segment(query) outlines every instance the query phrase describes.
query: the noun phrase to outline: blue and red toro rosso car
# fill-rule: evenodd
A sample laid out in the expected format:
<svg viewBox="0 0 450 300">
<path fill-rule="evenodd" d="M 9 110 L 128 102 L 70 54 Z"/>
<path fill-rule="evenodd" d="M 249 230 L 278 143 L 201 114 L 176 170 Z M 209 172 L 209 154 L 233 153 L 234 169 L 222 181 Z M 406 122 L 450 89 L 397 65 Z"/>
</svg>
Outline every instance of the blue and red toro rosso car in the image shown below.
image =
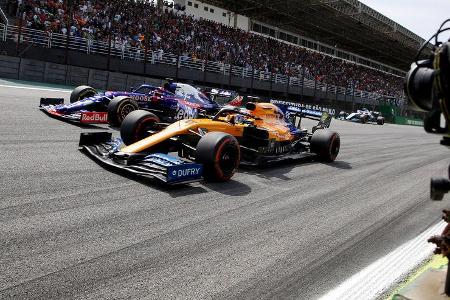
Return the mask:
<svg viewBox="0 0 450 300">
<path fill-rule="evenodd" d="M 144 84 L 130 92 L 126 92 L 108 91 L 104 93 L 99 93 L 91 87 L 87 86 L 81 86 L 74 89 L 71 94 L 70 99 L 70 104 L 63 104 L 65 99 L 59 98 L 41 98 L 40 105 L 40 109 L 49 115 L 64 120 L 87 124 L 109 123 L 112 126 L 118 127 L 130 112 L 138 109 L 150 111 L 159 117 L 161 121 L 170 123 L 178 120 L 190 118 L 197 118 L 201 114 L 211 115 L 219 110 L 219 104 L 206 96 L 200 91 L 194 87 L 188 84 L 168 82 L 162 87 L 156 87 L 148 84 Z"/>
</svg>

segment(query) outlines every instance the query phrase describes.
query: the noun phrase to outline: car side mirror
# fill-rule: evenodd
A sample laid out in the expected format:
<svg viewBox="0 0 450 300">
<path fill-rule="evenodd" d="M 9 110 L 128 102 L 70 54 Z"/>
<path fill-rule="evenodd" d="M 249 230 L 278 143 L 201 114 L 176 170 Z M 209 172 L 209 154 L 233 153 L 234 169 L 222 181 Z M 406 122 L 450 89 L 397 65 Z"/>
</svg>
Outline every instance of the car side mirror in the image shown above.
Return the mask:
<svg viewBox="0 0 450 300">
<path fill-rule="evenodd" d="M 135 88 L 134 87 L 130 87 L 130 92 L 134 92 Z"/>
</svg>

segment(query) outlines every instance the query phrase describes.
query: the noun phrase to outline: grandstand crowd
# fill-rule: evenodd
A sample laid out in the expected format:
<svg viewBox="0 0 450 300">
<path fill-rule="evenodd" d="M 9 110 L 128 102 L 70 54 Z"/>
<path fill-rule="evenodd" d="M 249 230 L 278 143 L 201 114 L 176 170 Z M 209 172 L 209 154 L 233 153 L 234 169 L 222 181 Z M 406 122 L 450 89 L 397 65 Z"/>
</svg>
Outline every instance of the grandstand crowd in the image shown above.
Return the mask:
<svg viewBox="0 0 450 300">
<path fill-rule="evenodd" d="M 154 1 L 133 1 L 117 0 L 113 1 L 97 0 L 71 0 L 75 4 L 71 10 L 66 7 L 67 0 L 9 0 L 9 14 L 18 14 L 23 11 L 23 26 L 29 28 L 107 42 L 111 41 L 113 47 L 125 49 L 130 47 L 152 51 L 160 51 L 182 55 L 197 59 L 220 62 L 250 68 L 293 76 L 306 76 L 325 83 L 393 96 L 398 96 L 402 90 L 402 79 L 388 74 L 318 53 L 296 46 L 210 21 L 186 15 L 181 7 L 170 8 L 166 6 L 164 11 L 157 10 Z M 70 14 L 73 18 L 68 22 Z"/>
</svg>

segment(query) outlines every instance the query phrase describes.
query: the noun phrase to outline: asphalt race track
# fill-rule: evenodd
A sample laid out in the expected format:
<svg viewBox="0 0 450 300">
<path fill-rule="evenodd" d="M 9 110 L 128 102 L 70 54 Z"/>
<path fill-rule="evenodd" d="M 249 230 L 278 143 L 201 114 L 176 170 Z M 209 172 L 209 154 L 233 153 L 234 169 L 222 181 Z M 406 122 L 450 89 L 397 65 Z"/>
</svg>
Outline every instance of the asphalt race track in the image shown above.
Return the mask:
<svg viewBox="0 0 450 300">
<path fill-rule="evenodd" d="M 428 199 L 430 176 L 445 175 L 450 158 L 450 151 L 439 145 L 439 137 L 426 134 L 422 128 L 392 125 L 381 126 L 356 124 L 333 120 L 332 127 L 341 134 L 342 149 L 337 161 L 331 165 L 308 161 L 285 164 L 260 170 L 243 169 L 227 184 L 200 183 L 174 188 L 162 188 L 144 180 L 136 180 L 108 172 L 77 150 L 80 131 L 99 130 L 95 128 L 82 128 L 50 118 L 37 109 L 40 96 L 68 97 L 68 93 L 33 89 L 22 89 L 0 86 L 0 177 L 0 298 L 91 298 L 284 298 L 310 299 L 318 297 L 372 262 L 439 221 L 441 208 L 450 207 L 449 201 L 433 202 Z"/>
</svg>

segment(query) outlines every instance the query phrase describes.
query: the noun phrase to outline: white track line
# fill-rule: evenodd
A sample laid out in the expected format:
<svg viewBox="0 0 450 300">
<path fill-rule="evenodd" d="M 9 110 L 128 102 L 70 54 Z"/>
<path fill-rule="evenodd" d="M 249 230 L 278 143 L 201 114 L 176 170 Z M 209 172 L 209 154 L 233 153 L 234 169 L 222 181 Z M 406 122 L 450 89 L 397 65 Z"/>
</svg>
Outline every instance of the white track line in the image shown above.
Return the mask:
<svg viewBox="0 0 450 300">
<path fill-rule="evenodd" d="M 440 235 L 447 223 L 441 221 L 416 237 L 402 245 L 387 255 L 379 259 L 361 271 L 354 275 L 332 290 L 320 298 L 320 300 L 339 299 L 363 299 L 367 300 L 371 299 L 375 299 L 391 288 L 395 284 L 406 277 L 411 271 L 419 266 L 424 261 L 432 255 L 435 245 L 427 242 L 428 238 L 434 235 Z"/>
<path fill-rule="evenodd" d="M 61 92 L 71 92 L 71 90 L 67 89 L 62 89 L 44 88 L 32 87 L 11 85 L 0 85 L 0 87 L 11 88 L 21 89 L 32 90 L 50 91 Z"/>
</svg>

